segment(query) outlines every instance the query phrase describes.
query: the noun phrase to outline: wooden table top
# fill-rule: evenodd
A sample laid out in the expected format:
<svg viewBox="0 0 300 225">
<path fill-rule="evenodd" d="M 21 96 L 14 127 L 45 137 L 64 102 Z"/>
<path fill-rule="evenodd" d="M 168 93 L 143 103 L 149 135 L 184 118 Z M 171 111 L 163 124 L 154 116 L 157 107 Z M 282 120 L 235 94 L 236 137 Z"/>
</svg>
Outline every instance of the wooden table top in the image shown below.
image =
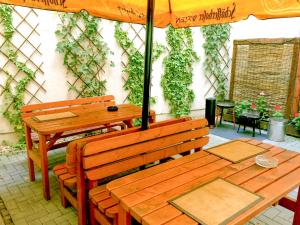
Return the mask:
<svg viewBox="0 0 300 225">
<path fill-rule="evenodd" d="M 279 200 L 300 185 L 300 154 L 254 140 L 244 139 L 243 141 L 251 145 L 255 145 L 268 150 L 265 154 L 273 156 L 279 160 L 279 167 L 273 169 L 269 169 L 261 167 L 255 164 L 255 157 L 243 161 L 235 164 L 204 151 L 202 151 L 165 163 L 115 180 L 107 184 L 107 189 L 116 200 L 120 201 L 121 206 L 128 212 L 138 221 L 144 225 L 194 225 L 199 224 L 167 202 L 169 200 L 198 186 L 219 177 L 257 194 L 265 198 L 227 224 L 229 225 L 238 224 L 243 224 L 259 213 Z"/>
<path fill-rule="evenodd" d="M 62 132 L 72 130 L 83 128 L 91 127 L 109 123 L 118 122 L 141 117 L 142 113 L 142 109 L 141 107 L 129 104 L 122 104 L 118 106 L 118 111 L 110 112 L 101 106 L 86 105 L 80 109 L 74 109 L 68 108 L 65 110 L 71 112 L 77 115 L 76 117 L 68 118 L 39 122 L 30 117 L 22 119 L 26 124 L 28 126 L 39 133 L 44 134 L 50 134 Z M 155 112 L 151 111 L 151 115 Z"/>
</svg>

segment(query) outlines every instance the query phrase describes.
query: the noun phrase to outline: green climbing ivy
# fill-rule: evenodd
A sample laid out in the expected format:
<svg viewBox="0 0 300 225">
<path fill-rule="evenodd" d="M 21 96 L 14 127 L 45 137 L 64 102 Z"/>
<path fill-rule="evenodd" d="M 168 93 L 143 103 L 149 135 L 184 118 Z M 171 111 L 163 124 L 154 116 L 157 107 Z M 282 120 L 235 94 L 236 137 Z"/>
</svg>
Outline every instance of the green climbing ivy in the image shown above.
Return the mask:
<svg viewBox="0 0 300 225">
<path fill-rule="evenodd" d="M 196 53 L 193 49 L 193 45 L 192 32 L 190 28 L 175 29 L 171 26 L 169 26 L 166 32 L 167 36 L 167 42 L 170 47 L 170 51 L 168 56 L 164 60 L 164 73 L 161 81 L 161 85 L 163 89 L 163 94 L 169 105 L 171 114 L 176 117 L 180 117 L 182 115 L 188 115 L 195 97 L 194 93 L 190 86 L 192 84 L 193 74 L 193 64 L 199 60 L 199 58 Z"/>
<path fill-rule="evenodd" d="M 71 85 L 69 89 L 77 93 L 78 97 L 83 97 L 100 96 L 105 94 L 106 89 L 105 85 L 107 81 L 97 78 L 98 74 L 104 64 L 107 60 L 107 56 L 109 52 L 109 49 L 101 36 L 98 32 L 98 27 L 99 19 L 89 15 L 87 12 L 83 11 L 79 13 L 71 14 L 64 13 L 61 18 L 62 23 L 58 25 L 56 32 L 55 32 L 59 40 L 57 44 L 57 51 L 64 55 L 64 61 L 63 63 L 66 67 L 69 73 L 82 80 L 82 84 L 80 88 Z M 78 27 L 83 27 L 82 30 L 78 33 Z M 110 66 L 113 66 L 112 61 Z"/>
<path fill-rule="evenodd" d="M 121 27 L 121 23 L 116 23 L 115 28 L 115 37 L 117 41 L 121 48 L 122 48 L 127 52 L 128 56 L 128 63 L 123 70 L 128 76 L 126 80 L 125 79 L 124 89 L 129 92 L 127 99 L 129 103 L 140 106 L 142 105 L 143 97 L 143 88 L 144 82 L 143 84 L 144 72 L 144 55 L 135 47 L 133 43 L 128 36 L 128 32 L 124 31 Z M 165 51 L 165 47 L 156 43 L 155 42 L 153 49 L 153 61 L 159 58 L 161 54 Z M 155 103 L 155 98 L 151 96 L 150 100 L 150 104 Z"/>
<path fill-rule="evenodd" d="M 11 87 L 11 83 L 13 78 L 10 72 L 3 70 L 7 77 L 4 87 L 4 97 L 5 103 L 8 108 L 3 114 L 3 115 L 10 123 L 19 137 L 19 144 L 15 147 L 19 148 L 23 148 L 25 143 L 24 129 L 23 128 L 20 109 L 24 104 L 24 97 L 27 85 L 35 78 L 35 73 L 30 69 L 23 63 L 18 60 L 17 49 L 15 49 L 11 43 L 11 40 L 15 31 L 13 24 L 13 19 L 12 15 L 13 9 L 11 6 L 5 5 L 0 5 L 0 18 L 2 22 L 4 33 L 5 43 L 3 46 L 3 50 L 10 62 L 11 62 L 15 65 L 17 69 L 25 74 L 25 77 L 18 81 L 18 82 L 14 88 Z"/>
<path fill-rule="evenodd" d="M 204 68 L 207 75 L 205 76 L 210 77 L 212 74 L 217 80 L 217 90 L 216 94 L 217 100 L 221 101 L 225 99 L 227 95 L 227 89 L 228 89 L 226 81 L 226 76 L 222 69 L 222 57 L 219 53 L 220 49 L 224 46 L 230 35 L 231 26 L 228 24 L 222 24 L 218 25 L 213 25 L 205 26 L 201 27 L 202 32 L 205 40 L 203 47 L 205 51 L 206 59 L 205 57 Z"/>
</svg>

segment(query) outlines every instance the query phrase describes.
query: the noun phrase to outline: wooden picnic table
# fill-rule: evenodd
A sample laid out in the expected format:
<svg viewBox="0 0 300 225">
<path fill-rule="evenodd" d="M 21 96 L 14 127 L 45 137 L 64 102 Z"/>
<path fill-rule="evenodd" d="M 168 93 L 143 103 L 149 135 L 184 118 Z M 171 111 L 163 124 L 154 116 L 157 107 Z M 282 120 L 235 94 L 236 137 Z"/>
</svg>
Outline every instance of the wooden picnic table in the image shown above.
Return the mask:
<svg viewBox="0 0 300 225">
<path fill-rule="evenodd" d="M 246 140 L 242 140 L 250 145 L 264 148 L 268 150 L 265 154 L 273 156 L 279 160 L 279 165 L 277 168 L 269 169 L 261 167 L 255 164 L 255 157 L 250 158 L 235 164 L 211 154 L 205 151 L 201 151 L 148 169 L 113 181 L 107 184 L 106 187 L 112 197 L 119 202 L 119 225 L 131 225 L 131 217 L 135 218 L 138 222 L 144 225 L 196 225 L 198 223 L 173 206 L 168 201 L 199 186 L 217 178 L 221 178 L 247 190 L 263 197 L 263 200 L 251 207 L 228 223 L 228 225 L 244 224 L 256 215 L 268 207 L 279 202 L 283 206 L 295 212 L 293 225 L 300 225 L 300 200 L 298 194 L 298 200 L 294 201 L 285 197 L 289 192 L 300 186 L 300 154 L 254 140 Z"/>
<path fill-rule="evenodd" d="M 43 188 L 44 196 L 46 200 L 50 200 L 50 193 L 48 171 L 48 160 L 47 153 L 59 138 L 66 132 L 87 128 L 90 128 L 122 121 L 126 123 L 128 127 L 132 127 L 132 120 L 136 118 L 140 118 L 142 115 L 141 107 L 136 106 L 129 104 L 124 104 L 118 105 L 118 111 L 111 112 L 107 111 L 106 107 L 91 104 L 78 108 L 66 108 L 65 111 L 75 113 L 75 117 L 51 120 L 40 122 L 35 120 L 32 116 L 24 118 L 23 119 L 25 126 L 26 138 L 29 166 L 29 176 L 31 181 L 35 181 L 34 167 L 33 163 L 34 163 L 41 168 Z M 31 134 L 31 130 L 34 130 L 38 135 L 38 149 L 34 149 Z M 154 111 L 151 111 L 150 116 L 151 120 L 155 120 L 155 115 Z M 63 109 L 58 112 L 63 112 Z"/>
</svg>

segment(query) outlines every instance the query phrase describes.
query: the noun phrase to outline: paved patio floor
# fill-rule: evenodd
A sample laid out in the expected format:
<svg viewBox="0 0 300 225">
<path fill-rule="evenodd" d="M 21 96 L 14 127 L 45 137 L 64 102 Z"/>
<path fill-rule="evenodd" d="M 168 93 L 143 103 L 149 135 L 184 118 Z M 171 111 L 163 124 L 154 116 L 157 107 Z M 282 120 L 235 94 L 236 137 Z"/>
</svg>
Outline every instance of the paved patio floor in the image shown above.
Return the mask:
<svg viewBox="0 0 300 225">
<path fill-rule="evenodd" d="M 18 153 L 20 154 L 10 156 L 0 155 L 0 212 L 5 221 L 0 219 L 0 225 L 4 224 L 27 225 L 41 225 L 39 224 L 52 225 L 77 224 L 77 218 L 75 210 L 71 208 L 64 209 L 60 204 L 58 188 L 58 184 L 50 169 L 51 201 L 46 201 L 42 196 L 41 178 L 39 173 L 37 173 L 36 182 L 29 182 L 27 170 L 27 162 L 25 153 Z M 293 217 L 293 213 L 279 206 L 276 206 L 268 209 L 248 223 L 246 224 L 266 225 L 290 225 Z M 288 137 L 286 142 L 279 144 L 280 146 L 289 148 L 288 149 L 300 152 L 300 143 L 299 139 Z M 64 150 L 58 150 L 50 153 L 49 157 L 50 167 L 51 167 L 56 163 L 64 159 Z M 211 136 L 209 145 L 207 147 L 226 142 L 228 139 L 213 135 L 209 135 Z M 293 191 L 291 195 L 295 196 L 297 191 Z M 276 145 L 279 143 L 271 143 Z M 268 142 L 266 139 L 264 142 Z"/>
</svg>

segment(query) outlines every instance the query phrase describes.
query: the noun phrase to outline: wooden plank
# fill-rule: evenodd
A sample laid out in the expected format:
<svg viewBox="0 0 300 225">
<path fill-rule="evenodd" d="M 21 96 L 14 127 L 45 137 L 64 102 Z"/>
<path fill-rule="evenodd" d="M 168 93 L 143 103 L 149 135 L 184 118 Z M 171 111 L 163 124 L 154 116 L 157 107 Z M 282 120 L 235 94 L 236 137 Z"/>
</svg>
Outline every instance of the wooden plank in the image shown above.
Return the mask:
<svg viewBox="0 0 300 225">
<path fill-rule="evenodd" d="M 92 197 L 95 195 L 99 194 L 103 192 L 106 192 L 106 186 L 104 185 L 100 185 L 102 186 L 98 186 L 94 188 L 89 191 L 89 196 Z"/>
<path fill-rule="evenodd" d="M 228 165 L 231 163 L 227 161 L 222 159 L 206 165 L 205 165 L 186 173 L 176 177 L 170 179 L 160 183 L 147 188 L 141 191 L 136 192 L 127 196 L 123 197 L 121 203 L 123 207 L 127 210 L 131 207 L 146 200 L 154 197 L 162 193 L 189 182 L 203 176 L 208 174 L 218 169 Z M 112 191 L 112 196 L 114 196 L 114 191 Z"/>
<path fill-rule="evenodd" d="M 227 221 L 231 220 L 244 211 L 253 206 L 258 202 L 262 200 L 261 197 L 237 185 L 231 183 L 221 178 L 217 178 L 194 189 L 189 192 L 183 194 L 178 196 L 170 201 L 170 205 L 171 204 L 178 209 L 191 217 L 197 221 L 202 224 L 217 225 L 225 225 Z M 144 220 L 147 216 L 142 219 Z"/>
<path fill-rule="evenodd" d="M 98 222 L 99 224 L 104 225 L 112 225 L 111 222 L 106 219 L 103 214 L 101 214 L 98 210 L 94 210 L 94 214 L 95 218 Z"/>
<path fill-rule="evenodd" d="M 269 206 L 277 201 L 282 197 L 285 196 L 289 191 L 287 190 L 291 190 L 294 189 L 289 187 L 289 189 L 284 187 L 285 192 L 282 192 L 284 193 L 280 195 L 281 197 L 278 197 L 277 192 L 276 194 L 276 190 L 277 189 L 273 190 L 271 188 L 273 195 L 272 197 L 277 195 L 276 201 L 272 200 L 273 201 L 270 201 L 267 205 L 265 200 L 262 200 L 265 202 L 264 206 L 265 207 L 258 212 L 260 212 Z M 154 215 L 155 212 L 155 217 L 160 217 L 160 209 L 156 209 L 158 210 L 154 210 L 153 213 L 147 214 L 143 217 L 143 221 L 146 216 L 148 217 L 146 218 L 152 218 Z M 265 194 L 264 190 L 270 186 L 274 185 L 273 184 L 272 182 L 271 184 L 267 186 L 263 189 L 260 191 L 258 191 L 258 194 L 263 195 L 261 196 L 266 197 Z M 277 179 L 277 177 L 274 178 L 276 184 L 278 181 L 278 180 L 287 179 L 284 177 L 289 176 L 290 176 L 290 174 L 295 172 L 295 170 L 294 169 L 292 172 L 287 175 L 282 177 L 279 179 Z M 296 180 L 294 180 L 294 186 L 292 187 L 296 187 L 300 183 L 300 179 Z M 229 223 L 232 224 L 243 224 L 248 221 L 246 220 L 244 220 L 238 223 Z M 133 207 L 131 212 L 136 218 L 136 214 L 133 212 L 135 209 L 135 207 Z M 158 225 L 163 223 L 158 222 L 157 220 L 155 225 Z M 244 188 L 248 189 L 247 186 L 244 186 Z M 258 203 L 259 206 L 262 203 Z M 289 185 L 290 184 L 286 184 L 285 186 Z M 257 214 L 253 214 L 252 216 L 256 215 Z M 249 216 L 248 220 L 251 219 Z M 299 171 L 299 168 L 296 170 Z M 228 168 L 227 166 L 226 169 Z M 278 186 L 280 185 L 275 185 Z M 148 204 L 149 206 L 149 201 Z M 275 168 L 274 170 L 276 170 Z M 236 184 L 238 184 L 237 182 Z M 256 206 L 255 207 L 256 209 Z M 252 208 L 251 209 L 252 211 Z"/>
<path fill-rule="evenodd" d="M 227 224 L 230 225 L 241 225 L 245 223 L 253 217 L 274 203 L 278 202 L 281 198 L 285 196 L 291 191 L 300 185 L 300 168 L 298 168 L 287 175 L 277 180 L 271 184 L 259 191 L 257 193 L 264 197 L 265 199 L 260 202 L 256 205 L 242 214 L 238 217 L 232 221 Z"/>
<path fill-rule="evenodd" d="M 228 181 L 238 184 L 240 184 L 249 180 L 267 171 L 269 169 L 261 167 L 257 165 L 254 165 L 246 169 L 227 178 Z M 297 154 L 296 152 L 286 151 L 285 151 L 275 156 L 277 157 L 274 158 L 278 159 L 279 163 L 280 164 L 296 156 Z"/>
<path fill-rule="evenodd" d="M 247 143 L 237 140 L 238 141 L 233 141 L 225 144 L 216 146 L 217 147 L 210 148 L 204 151 L 210 152 L 209 153 L 217 155 L 218 157 L 226 159 L 234 163 L 236 163 L 255 156 L 256 155 L 261 154 L 268 150 L 264 149 L 266 148 L 263 148 Z"/>
<path fill-rule="evenodd" d="M 129 146 L 125 146 L 111 151 L 102 152 L 106 150 L 101 149 L 101 153 L 99 154 L 83 158 L 83 168 L 88 169 L 105 164 L 116 161 L 133 156 L 149 152 L 154 151 L 168 147 L 172 145 L 179 144 L 186 141 L 204 136 L 208 134 L 208 128 L 201 128 L 203 129 L 194 130 L 172 135 L 154 139 L 155 140 L 145 141 L 143 139 L 143 142 L 139 141 L 134 144 Z M 126 137 L 120 136 L 113 137 L 108 140 L 116 138 L 120 140 L 126 141 L 128 137 L 133 135 L 129 133 Z M 86 144 L 85 150 L 87 149 L 89 144 Z M 107 142 L 107 139 L 106 139 L 100 142 Z M 101 143 L 98 143 L 98 146 L 102 146 Z M 136 136 L 140 136 L 134 133 L 132 133 Z M 93 145 L 96 143 L 89 143 Z"/>
<path fill-rule="evenodd" d="M 33 143 L 31 135 L 31 130 L 25 123 L 25 131 L 26 149 L 27 155 L 28 167 L 29 177 L 30 181 L 35 181 L 34 163 L 34 158 L 31 158 L 30 153 L 31 152 L 33 151 Z M 37 160 L 37 164 L 39 162 L 38 158 Z"/>
<path fill-rule="evenodd" d="M 171 161 L 161 164 L 158 166 L 152 167 L 146 170 L 141 171 L 137 173 L 132 174 L 129 176 L 122 177 L 112 181 L 107 184 L 106 187 L 109 191 L 124 186 L 128 184 L 132 184 L 133 182 L 141 180 L 145 178 L 146 177 L 154 175 L 159 173 L 162 171 L 181 166 L 181 165 L 206 156 L 209 155 L 207 152 L 202 151 L 183 157 L 179 158 L 173 161 Z"/>
<path fill-rule="evenodd" d="M 200 159 L 184 164 L 179 167 L 172 168 L 168 170 L 163 170 L 158 174 L 144 178 L 143 180 L 139 180 L 133 183 L 132 182 L 130 186 L 125 186 L 125 187 L 114 190 L 114 195 L 121 197 L 125 196 L 138 191 L 142 190 L 146 188 L 170 179 L 174 177 L 185 173 L 189 171 L 218 160 L 220 159 L 216 156 L 212 155 L 208 155 L 208 156 L 200 158 Z"/>
<path fill-rule="evenodd" d="M 255 163 L 254 159 L 249 159 L 244 161 L 237 164 L 231 164 L 223 168 L 223 167 L 209 174 L 194 180 L 181 186 L 166 192 L 164 192 L 157 196 L 145 201 L 138 204 L 131 208 L 131 212 L 138 221 L 141 221 L 141 217 L 142 217 L 168 204 L 167 201 L 177 196 L 182 193 L 186 192 L 202 184 L 218 177 L 225 178 L 229 176 L 247 168 L 251 166 Z M 278 154 L 283 151 L 283 149 L 277 148 L 273 148 L 268 152 L 264 154 L 272 156 Z"/>
<path fill-rule="evenodd" d="M 32 117 L 33 119 L 38 121 L 39 122 L 54 120 L 58 119 L 62 119 L 76 117 L 77 115 L 71 112 L 60 112 L 62 113 L 57 113 L 44 115 L 34 116 Z"/>
<path fill-rule="evenodd" d="M 68 111 L 72 111 L 74 112 L 90 110 L 94 109 L 96 110 L 100 108 L 106 110 L 107 107 L 115 105 L 115 103 L 113 102 L 103 102 L 101 103 L 96 103 L 84 105 L 75 105 L 71 107 L 67 107 L 50 109 L 45 110 L 37 111 L 26 113 L 22 113 L 22 119 L 26 121 L 28 120 L 31 121 L 30 118 L 30 117 L 42 115 L 46 115 L 56 113 L 60 113 Z"/>
<path fill-rule="evenodd" d="M 100 193 L 96 195 L 92 196 L 90 200 L 96 205 L 101 201 L 105 200 L 112 197 L 110 195 L 108 192 L 103 192 L 101 193 Z"/>
<path fill-rule="evenodd" d="M 281 205 L 283 207 L 292 211 L 295 212 L 296 208 L 296 200 L 291 198 L 288 196 L 285 197 L 281 199 L 280 198 L 279 205 Z"/>
<path fill-rule="evenodd" d="M 295 158 L 291 158 L 291 159 L 287 161 L 282 163 L 276 168 L 269 170 L 262 174 L 258 176 L 257 176 L 241 185 L 242 187 L 246 187 L 247 189 L 248 190 L 252 192 L 256 192 L 270 184 L 276 180 L 286 175 L 292 171 L 300 167 L 300 155 L 298 154 Z"/>
<path fill-rule="evenodd" d="M 38 150 L 32 150 L 28 151 L 28 156 L 33 160 L 36 165 L 40 168 L 42 167 L 40 154 L 36 151 Z"/>
<path fill-rule="evenodd" d="M 158 225 L 163 224 L 171 220 L 172 219 L 177 217 L 181 215 L 183 213 L 172 206 L 170 205 L 168 205 L 161 208 L 161 209 L 153 213 L 152 215 L 146 216 L 143 218 L 142 225 Z"/>
<path fill-rule="evenodd" d="M 71 204 L 77 211 L 78 208 L 78 203 L 76 198 L 65 188 L 63 188 L 63 194 L 68 200 Z"/>
<path fill-rule="evenodd" d="M 94 168 L 86 172 L 86 177 L 91 180 L 96 180 L 121 172 L 125 171 L 129 169 L 144 165 L 166 158 L 166 157 L 175 155 L 182 152 L 206 145 L 208 142 L 208 138 L 207 137 L 199 139 L 193 141 L 187 142 L 180 145 L 172 146 L 168 148 L 153 152 L 145 154 L 140 154 L 135 157 L 130 158 L 125 160 L 106 165 L 98 168 Z"/>
<path fill-rule="evenodd" d="M 96 142 L 88 144 L 85 148 L 84 155 L 85 156 L 89 155 L 94 154 L 100 151 L 104 151 L 125 146 L 126 146 L 140 142 L 146 141 L 163 137 L 170 135 L 194 129 L 199 128 L 205 127 L 207 124 L 207 120 L 203 119 L 193 120 L 180 123 L 180 127 L 178 124 L 173 124 L 169 126 L 165 126 L 152 129 L 145 130 L 140 132 L 139 135 L 134 134 L 126 136 L 126 140 L 122 137 L 116 137 L 103 141 L 100 143 Z M 100 149 L 99 144 L 102 144 Z"/>
<path fill-rule="evenodd" d="M 99 202 L 98 203 L 98 209 L 103 213 L 105 213 L 105 210 L 109 208 L 118 204 L 118 203 L 119 202 L 114 199 L 110 197 L 110 198 L 105 199 Z"/>
<path fill-rule="evenodd" d="M 298 186 L 298 188 L 297 201 L 296 201 L 294 213 L 293 225 L 297 225 L 300 224 L 300 191 Z"/>
<path fill-rule="evenodd" d="M 114 96 L 112 95 L 107 95 L 105 96 L 101 96 L 85 98 L 82 98 L 71 100 L 58 101 L 54 102 L 42 103 L 27 105 L 26 105 L 21 108 L 21 112 L 24 113 L 33 111 L 38 110 L 48 109 L 50 108 L 69 107 L 75 105 L 81 105 L 86 104 L 99 102 L 114 101 Z"/>
<path fill-rule="evenodd" d="M 189 217 L 188 217 L 185 215 L 180 215 L 180 216 L 173 218 L 174 219 L 170 221 L 165 223 L 165 225 L 198 225 L 198 223 Z"/>
<path fill-rule="evenodd" d="M 23 121 L 30 127 L 34 130 L 36 130 L 41 134 L 50 134 L 79 129 L 97 126 L 104 124 L 108 124 L 116 122 L 124 121 L 133 119 L 141 117 L 141 107 L 136 106 L 127 104 L 118 105 L 119 109 L 117 112 L 107 112 L 106 108 L 100 107 L 93 107 L 93 105 L 84 106 L 84 108 L 77 110 L 69 109 L 67 110 L 73 112 L 78 115 L 78 117 L 70 118 L 64 120 L 64 123 L 58 120 L 48 121 L 41 123 L 35 121 L 31 118 L 24 118 Z M 151 114 L 155 114 L 152 110 Z M 99 113 L 94 113 L 97 111 Z"/>
</svg>

